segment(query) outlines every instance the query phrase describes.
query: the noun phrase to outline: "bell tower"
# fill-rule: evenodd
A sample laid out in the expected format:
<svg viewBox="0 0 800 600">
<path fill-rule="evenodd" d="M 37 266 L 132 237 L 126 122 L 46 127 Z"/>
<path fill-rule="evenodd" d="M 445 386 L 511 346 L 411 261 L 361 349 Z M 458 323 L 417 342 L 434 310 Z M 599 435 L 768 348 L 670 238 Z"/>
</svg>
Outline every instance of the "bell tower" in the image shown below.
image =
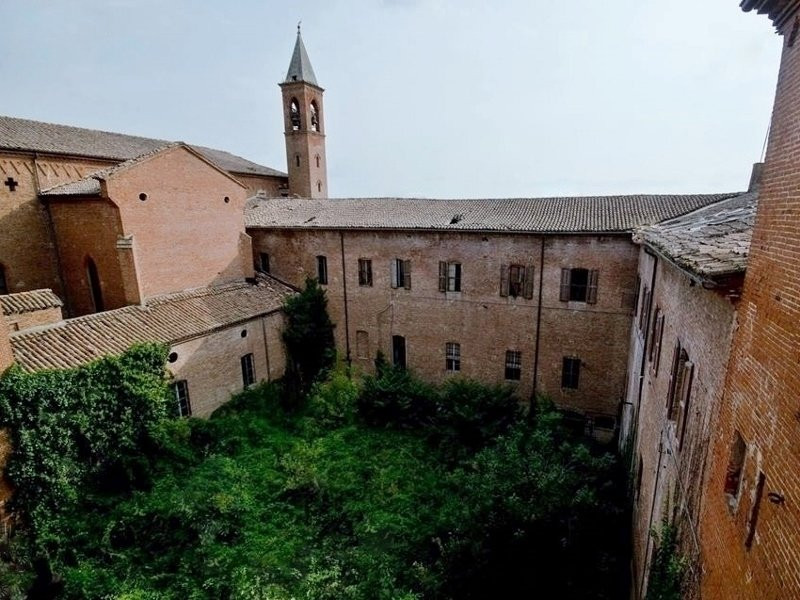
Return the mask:
<svg viewBox="0 0 800 600">
<path fill-rule="evenodd" d="M 319 86 L 303 42 L 299 23 L 296 42 L 285 81 L 280 84 L 283 102 L 285 138 L 289 179 L 289 195 L 294 196 L 316 198 L 324 198 L 328 196 L 323 100 L 324 89 Z"/>
</svg>

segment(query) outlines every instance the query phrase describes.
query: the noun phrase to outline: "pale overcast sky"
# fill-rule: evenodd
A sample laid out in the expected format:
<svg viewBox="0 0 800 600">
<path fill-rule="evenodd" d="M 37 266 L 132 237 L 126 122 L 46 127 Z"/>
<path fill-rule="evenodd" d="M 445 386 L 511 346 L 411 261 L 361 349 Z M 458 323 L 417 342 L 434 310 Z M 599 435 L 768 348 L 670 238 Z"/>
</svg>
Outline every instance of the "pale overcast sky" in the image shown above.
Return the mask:
<svg viewBox="0 0 800 600">
<path fill-rule="evenodd" d="M 631 193 L 719 192 L 745 189 L 752 163 L 759 159 L 770 117 L 781 45 L 766 18 L 740 12 L 738 0 L 355 0 L 0 0 L 0 114 L 187 142 L 224 149 L 277 169 L 286 170 L 278 81 L 283 81 L 294 44 L 297 20 L 302 19 L 304 40 L 324 96 L 331 196 L 497 197 Z"/>
</svg>

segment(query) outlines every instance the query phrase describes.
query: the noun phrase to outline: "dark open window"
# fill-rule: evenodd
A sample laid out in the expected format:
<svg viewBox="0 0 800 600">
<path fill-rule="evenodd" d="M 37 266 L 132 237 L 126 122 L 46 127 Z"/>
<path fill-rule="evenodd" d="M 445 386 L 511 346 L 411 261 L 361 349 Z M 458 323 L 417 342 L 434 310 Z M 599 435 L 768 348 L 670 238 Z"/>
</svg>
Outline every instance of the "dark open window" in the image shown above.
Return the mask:
<svg viewBox="0 0 800 600">
<path fill-rule="evenodd" d="M 453 342 L 447 342 L 445 347 L 446 361 L 446 370 L 448 371 L 455 372 L 460 371 L 460 360 L 461 356 L 460 351 L 460 344 Z"/>
<path fill-rule="evenodd" d="M 8 294 L 8 285 L 6 275 L 6 271 L 4 265 L 0 264 L 0 294 Z"/>
<path fill-rule="evenodd" d="M 508 265 L 501 264 L 501 275 L 500 296 L 523 297 L 530 300 L 533 296 L 534 280 L 534 270 L 533 266 L 525 266 L 516 264 Z"/>
<path fill-rule="evenodd" d="M 176 412 L 178 417 L 187 417 L 191 416 L 191 407 L 188 388 L 188 384 L 186 380 L 180 380 L 174 382 L 172 386 L 176 402 Z"/>
<path fill-rule="evenodd" d="M 254 358 L 253 353 L 249 353 L 241 357 L 240 361 L 241 363 L 243 385 L 245 388 L 255 383 Z"/>
<path fill-rule="evenodd" d="M 310 113 L 311 131 L 320 131 L 319 112 L 316 102 L 312 100 L 310 107 Z"/>
<path fill-rule="evenodd" d="M 370 259 L 360 258 L 358 261 L 358 270 L 359 286 L 370 287 L 374 284 L 373 283 L 371 260 Z"/>
<path fill-rule="evenodd" d="M 729 502 L 733 505 L 739 497 L 742 472 L 746 453 L 746 444 L 740 433 L 736 430 L 733 442 L 731 446 L 724 487 L 724 491 L 729 497 Z"/>
<path fill-rule="evenodd" d="M 87 278 L 90 290 L 90 295 L 93 307 L 95 312 L 100 312 L 104 310 L 104 306 L 102 294 L 101 284 L 97 268 L 95 263 L 91 257 L 88 257 L 86 263 Z"/>
<path fill-rule="evenodd" d="M 317 278 L 319 283 L 323 285 L 327 285 L 328 281 L 327 258 L 324 256 L 317 256 Z"/>
<path fill-rule="evenodd" d="M 521 380 L 521 351 L 506 350 L 505 367 L 505 380 Z"/>
<path fill-rule="evenodd" d="M 404 336 L 394 335 L 392 338 L 392 352 L 393 364 L 397 367 L 402 368 L 406 368 L 406 342 Z"/>
<path fill-rule="evenodd" d="M 268 253 L 262 252 L 259 255 L 259 268 L 261 272 L 266 273 L 270 273 L 270 257 Z"/>
<path fill-rule="evenodd" d="M 561 387 L 568 389 L 578 389 L 581 362 L 579 358 L 573 357 L 563 357 L 562 362 L 562 376 Z"/>
<path fill-rule="evenodd" d="M 296 131 L 301 129 L 301 117 L 299 103 L 296 98 L 292 98 L 290 105 L 290 121 L 292 130 Z"/>
<path fill-rule="evenodd" d="M 588 304 L 593 304 L 597 302 L 598 271 L 581 268 L 562 268 L 560 292 L 560 300 L 566 302 L 571 301 L 584 302 Z"/>
</svg>

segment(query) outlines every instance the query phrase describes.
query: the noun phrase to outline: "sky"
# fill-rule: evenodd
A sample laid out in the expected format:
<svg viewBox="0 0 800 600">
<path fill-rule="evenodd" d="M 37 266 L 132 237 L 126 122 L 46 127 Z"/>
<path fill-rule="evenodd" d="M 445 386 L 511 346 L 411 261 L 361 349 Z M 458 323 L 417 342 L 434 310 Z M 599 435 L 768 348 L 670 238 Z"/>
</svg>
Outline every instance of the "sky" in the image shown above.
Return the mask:
<svg viewBox="0 0 800 600">
<path fill-rule="evenodd" d="M 326 89 L 324 102 L 330 196 L 514 197 L 611 194 L 725 192 L 746 189 L 752 164 L 760 159 L 771 114 L 782 43 L 765 17 L 741 12 L 737 0 L 400 0 L 0 0 L 0 114 L 211 146 L 284 171 L 286 166 L 279 82 L 284 79 L 294 45 L 298 20 L 319 84 Z"/>
</svg>

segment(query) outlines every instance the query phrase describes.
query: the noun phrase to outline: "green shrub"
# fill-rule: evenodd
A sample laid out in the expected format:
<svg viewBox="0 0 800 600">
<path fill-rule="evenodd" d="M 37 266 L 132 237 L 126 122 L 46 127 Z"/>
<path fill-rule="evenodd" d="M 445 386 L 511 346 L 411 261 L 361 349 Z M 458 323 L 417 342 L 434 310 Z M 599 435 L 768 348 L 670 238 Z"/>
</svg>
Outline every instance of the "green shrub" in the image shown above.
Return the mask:
<svg viewBox="0 0 800 600">
<path fill-rule="evenodd" d="M 435 387 L 424 382 L 405 369 L 384 365 L 375 376 L 367 376 L 364 380 L 361 394 L 358 400 L 358 410 L 365 422 L 372 426 L 380 426 L 413 429 L 431 426 L 434 422 L 438 406 L 438 392 Z"/>
<path fill-rule="evenodd" d="M 307 402 L 306 413 L 314 427 L 314 431 L 323 431 L 352 424 L 355 419 L 360 389 L 357 383 L 350 375 L 344 365 L 340 364 L 331 372 L 326 380 L 315 383 L 310 392 Z"/>
<path fill-rule="evenodd" d="M 662 523 L 659 530 L 651 532 L 655 538 L 656 547 L 653 556 L 650 567 L 647 589 L 646 600 L 681 600 L 686 561 L 678 552 L 677 527 L 665 519 Z"/>
</svg>

